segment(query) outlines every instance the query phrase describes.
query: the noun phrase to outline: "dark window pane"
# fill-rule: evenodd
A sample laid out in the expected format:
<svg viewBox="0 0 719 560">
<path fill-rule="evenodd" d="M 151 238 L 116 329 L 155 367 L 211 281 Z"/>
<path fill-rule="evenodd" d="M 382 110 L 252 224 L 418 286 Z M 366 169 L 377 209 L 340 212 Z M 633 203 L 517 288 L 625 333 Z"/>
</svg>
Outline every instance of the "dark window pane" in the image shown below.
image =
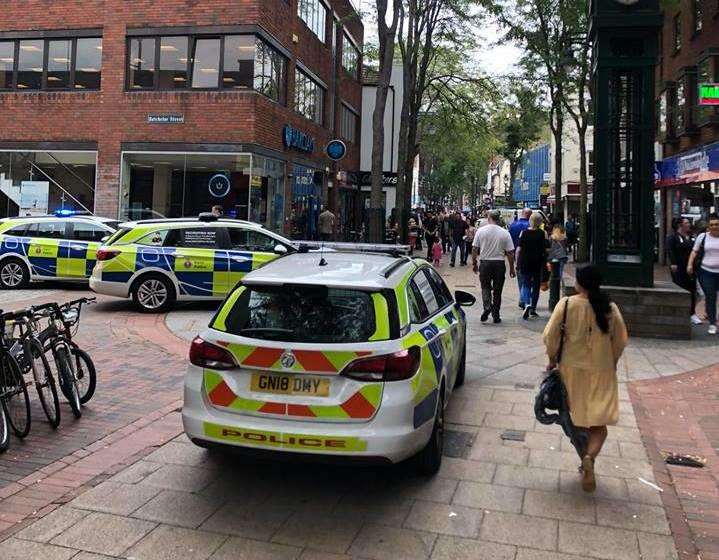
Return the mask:
<svg viewBox="0 0 719 560">
<path fill-rule="evenodd" d="M 69 88 L 70 84 L 71 57 L 72 55 L 72 41 L 68 40 L 54 40 L 48 42 L 48 62 L 47 85 L 47 89 L 64 89 Z"/>
<path fill-rule="evenodd" d="M 152 38 L 144 38 L 140 39 L 131 39 L 130 44 L 129 77 L 129 84 L 131 89 L 141 89 L 154 87 L 155 59 L 155 51 L 156 39 Z"/>
<path fill-rule="evenodd" d="M 194 46 L 193 62 L 192 88 L 217 88 L 219 84 L 220 39 L 197 39 Z"/>
<path fill-rule="evenodd" d="M 32 226 L 32 228 L 28 233 L 33 237 L 49 239 L 63 239 L 65 236 L 65 229 L 66 223 L 58 221 L 43 221 Z"/>
<path fill-rule="evenodd" d="M 159 89 L 184 89 L 188 87 L 187 76 L 188 50 L 188 37 L 162 37 L 160 46 L 159 85 Z"/>
<path fill-rule="evenodd" d="M 356 142 L 357 115 L 345 105 L 341 105 L 340 110 L 340 135 L 347 140 L 351 142 Z"/>
<path fill-rule="evenodd" d="M 323 123 L 324 101 L 324 91 L 322 87 L 309 76 L 300 70 L 296 68 L 295 77 L 295 108 L 297 112 L 321 125 Z"/>
<path fill-rule="evenodd" d="M 356 78 L 358 74 L 359 52 L 347 35 L 343 33 L 342 58 L 342 65 L 345 70 Z"/>
<path fill-rule="evenodd" d="M 110 235 L 110 232 L 96 225 L 82 222 L 75 222 L 73 225 L 73 239 L 78 240 L 92 242 L 92 241 L 99 242 L 105 237 Z"/>
<path fill-rule="evenodd" d="M 255 36 L 226 36 L 224 50 L 223 87 L 227 88 L 244 89 L 253 87 L 253 78 L 255 54 Z"/>
<path fill-rule="evenodd" d="M 255 73 L 254 82 L 254 88 L 259 92 L 274 100 L 284 104 L 286 100 L 285 96 L 286 90 L 286 59 L 280 53 L 260 39 L 256 39 Z"/>
<path fill-rule="evenodd" d="M 181 230 L 182 239 L 177 243 L 177 247 L 198 248 L 215 249 L 217 245 L 218 228 L 189 228 Z"/>
<path fill-rule="evenodd" d="M 18 89 L 40 89 L 42 85 L 44 42 L 43 40 L 25 40 L 20 41 L 18 63 L 18 81 L 17 85 Z"/>
<path fill-rule="evenodd" d="M 15 41 L 8 41 L 6 42 L 0 42 L 0 89 L 11 89 L 13 85 L 14 53 L 15 47 Z"/>
<path fill-rule="evenodd" d="M 102 38 L 82 38 L 77 40 L 77 51 L 75 65 L 75 89 L 100 89 L 102 58 Z"/>
<path fill-rule="evenodd" d="M 263 233 L 255 231 L 238 228 L 228 228 L 230 240 L 231 249 L 236 250 L 252 252 L 273 252 L 275 246 L 279 244 L 275 239 Z"/>
</svg>

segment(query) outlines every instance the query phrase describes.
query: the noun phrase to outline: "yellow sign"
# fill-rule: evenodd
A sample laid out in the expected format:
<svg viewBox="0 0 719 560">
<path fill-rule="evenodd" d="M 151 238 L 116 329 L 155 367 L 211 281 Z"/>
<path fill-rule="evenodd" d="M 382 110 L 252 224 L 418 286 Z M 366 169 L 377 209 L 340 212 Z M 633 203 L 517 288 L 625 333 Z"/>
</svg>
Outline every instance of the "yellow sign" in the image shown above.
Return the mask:
<svg viewBox="0 0 719 560">
<path fill-rule="evenodd" d="M 309 452 L 321 452 L 334 453 L 367 451 L 367 442 L 358 438 L 350 437 L 301 434 L 293 434 L 218 425 L 204 422 L 204 434 L 214 439 L 223 440 L 247 446 L 254 446 L 301 450 Z"/>
<path fill-rule="evenodd" d="M 330 383 L 329 379 L 321 379 L 304 376 L 278 375 L 273 375 L 254 373 L 251 379 L 251 391 L 258 392 L 291 395 L 301 395 L 325 397 L 329 395 L 329 391 Z"/>
<path fill-rule="evenodd" d="M 251 179 L 251 186 L 256 187 L 261 187 L 262 185 L 262 177 L 257 175 L 253 175 Z"/>
</svg>

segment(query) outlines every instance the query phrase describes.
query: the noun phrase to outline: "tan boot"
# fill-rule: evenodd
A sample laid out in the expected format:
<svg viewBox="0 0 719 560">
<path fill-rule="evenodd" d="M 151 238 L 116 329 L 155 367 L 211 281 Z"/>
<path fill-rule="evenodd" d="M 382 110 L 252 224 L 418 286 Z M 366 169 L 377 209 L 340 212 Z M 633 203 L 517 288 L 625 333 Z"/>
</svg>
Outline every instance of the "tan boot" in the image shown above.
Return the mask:
<svg viewBox="0 0 719 560">
<path fill-rule="evenodd" d="M 582 480 L 581 482 L 583 490 L 590 493 L 595 491 L 596 487 L 596 481 L 594 471 L 594 459 L 590 455 L 586 455 L 582 461 L 582 467 L 581 471 L 582 475 Z"/>
</svg>

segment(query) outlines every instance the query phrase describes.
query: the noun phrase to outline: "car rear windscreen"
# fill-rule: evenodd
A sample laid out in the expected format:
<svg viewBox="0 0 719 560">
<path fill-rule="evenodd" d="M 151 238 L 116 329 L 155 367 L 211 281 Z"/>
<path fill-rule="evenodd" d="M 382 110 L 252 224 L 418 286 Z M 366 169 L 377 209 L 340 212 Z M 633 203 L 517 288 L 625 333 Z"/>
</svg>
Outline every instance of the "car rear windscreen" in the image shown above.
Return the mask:
<svg viewBox="0 0 719 560">
<path fill-rule="evenodd" d="M 285 286 L 278 287 L 247 286 L 238 288 L 242 292 L 225 320 L 226 331 L 233 334 L 257 339 L 296 342 L 319 343 L 350 343 L 367 342 L 376 332 L 375 310 L 371 294 L 363 291 L 310 286 Z"/>
<path fill-rule="evenodd" d="M 132 230 L 129 228 L 121 228 L 114 233 L 113 233 L 105 243 L 105 245 L 111 245 L 117 242 Z"/>
</svg>

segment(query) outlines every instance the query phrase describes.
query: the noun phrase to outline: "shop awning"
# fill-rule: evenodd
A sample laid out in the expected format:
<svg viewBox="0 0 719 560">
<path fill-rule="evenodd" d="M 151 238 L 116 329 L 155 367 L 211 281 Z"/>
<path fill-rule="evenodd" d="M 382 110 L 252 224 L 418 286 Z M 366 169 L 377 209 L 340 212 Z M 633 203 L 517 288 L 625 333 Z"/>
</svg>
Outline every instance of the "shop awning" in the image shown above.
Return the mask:
<svg viewBox="0 0 719 560">
<path fill-rule="evenodd" d="M 714 181 L 719 181 L 719 141 L 697 149 L 678 154 L 655 163 L 655 187 L 659 188 L 692 184 Z"/>
</svg>

